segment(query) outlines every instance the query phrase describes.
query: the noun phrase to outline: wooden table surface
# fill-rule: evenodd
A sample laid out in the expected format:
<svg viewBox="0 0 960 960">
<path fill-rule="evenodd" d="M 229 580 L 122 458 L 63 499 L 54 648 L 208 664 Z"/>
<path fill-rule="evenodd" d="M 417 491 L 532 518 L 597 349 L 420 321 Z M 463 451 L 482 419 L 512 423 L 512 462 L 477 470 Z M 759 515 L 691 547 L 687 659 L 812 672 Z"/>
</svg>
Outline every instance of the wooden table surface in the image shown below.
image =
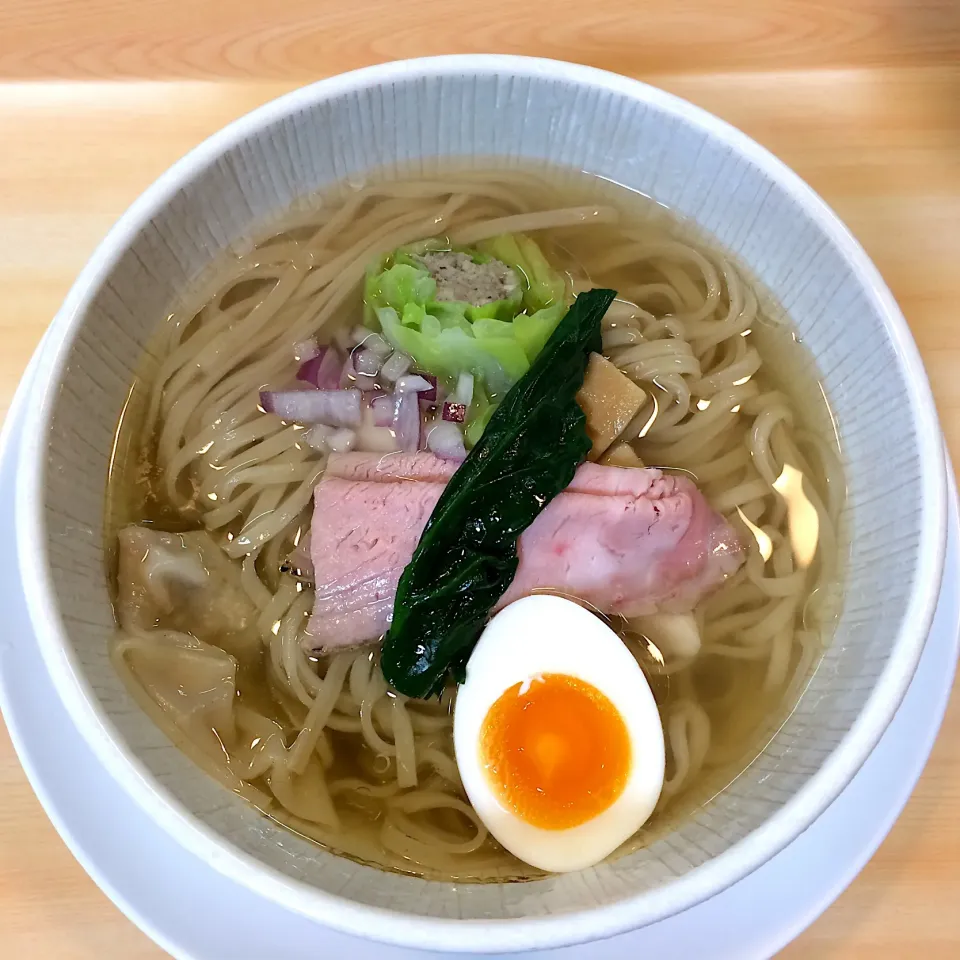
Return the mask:
<svg viewBox="0 0 960 960">
<path fill-rule="evenodd" d="M 1 0 L 0 22 L 0 413 L 5 411 L 25 364 L 77 272 L 118 214 L 175 159 L 226 122 L 295 86 L 341 71 L 388 59 L 454 52 L 510 52 L 552 57 L 605 67 L 664 87 L 728 120 L 771 149 L 821 193 L 863 243 L 901 303 L 928 367 L 950 449 L 960 454 L 960 0 L 526 0 L 405 0 Z M 908 807 L 877 855 L 853 885 L 783 956 L 791 960 L 815 960 L 960 957 L 960 699 L 954 698 L 930 763 Z M 164 956 L 107 901 L 70 855 L 41 811 L 0 726 L 0 956 L 14 960 L 137 960 Z"/>
</svg>

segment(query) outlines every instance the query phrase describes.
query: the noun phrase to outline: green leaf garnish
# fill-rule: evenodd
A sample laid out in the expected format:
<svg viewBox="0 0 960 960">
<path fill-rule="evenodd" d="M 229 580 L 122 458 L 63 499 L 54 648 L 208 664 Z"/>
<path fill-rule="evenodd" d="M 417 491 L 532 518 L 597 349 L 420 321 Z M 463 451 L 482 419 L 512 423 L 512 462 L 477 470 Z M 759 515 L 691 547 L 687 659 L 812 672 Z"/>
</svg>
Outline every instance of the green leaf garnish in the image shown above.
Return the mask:
<svg viewBox="0 0 960 960">
<path fill-rule="evenodd" d="M 466 664 L 489 614 L 512 581 L 518 565 L 517 540 L 552 498 L 567 487 L 592 446 L 576 396 L 582 385 L 590 353 L 601 351 L 601 321 L 616 293 L 610 290 L 593 290 L 578 296 L 530 367 L 495 409 L 472 450 L 448 483 L 425 528 L 412 559 L 400 578 L 391 626 L 383 643 L 381 663 L 385 678 L 400 692 L 417 698 L 441 693 L 449 674 L 462 681 Z"/>
</svg>

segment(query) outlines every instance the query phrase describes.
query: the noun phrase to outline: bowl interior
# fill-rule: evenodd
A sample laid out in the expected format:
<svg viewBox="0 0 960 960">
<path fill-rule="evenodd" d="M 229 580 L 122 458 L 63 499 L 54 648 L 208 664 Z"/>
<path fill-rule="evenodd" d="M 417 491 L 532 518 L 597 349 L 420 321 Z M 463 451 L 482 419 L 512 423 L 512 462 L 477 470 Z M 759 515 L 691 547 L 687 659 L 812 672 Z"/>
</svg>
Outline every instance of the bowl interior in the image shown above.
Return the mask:
<svg viewBox="0 0 960 960">
<path fill-rule="evenodd" d="M 932 410 L 910 341 L 886 323 L 897 310 L 861 251 L 805 188 L 750 141 L 670 96 L 595 71 L 533 61 L 480 61 L 376 69 L 298 92 L 233 126 L 163 178 L 118 227 L 78 286 L 59 321 L 65 359 L 61 384 L 49 394 L 50 428 L 37 441 L 46 458 L 41 510 L 55 609 L 69 642 L 63 677 L 75 671 L 81 683 L 73 703 L 89 698 L 107 725 L 82 720 L 89 735 L 118 743 L 167 795 L 230 845 L 291 880 L 356 902 L 424 917 L 509 919 L 612 905 L 690 874 L 766 825 L 817 776 L 878 689 L 894 702 L 903 689 L 892 668 L 911 674 L 923 640 L 927 579 L 938 577 L 936 456 L 931 463 Z M 849 488 L 844 525 L 851 534 L 844 609 L 834 640 L 796 709 L 756 761 L 734 784 L 652 846 L 590 871 L 523 884 L 458 886 L 387 874 L 325 853 L 269 822 L 207 777 L 170 743 L 132 701 L 108 662 L 106 639 L 114 625 L 104 574 L 104 487 L 117 419 L 159 319 L 191 280 L 222 250 L 302 197 L 335 181 L 373 169 L 428 169 L 437 157 L 495 156 L 503 165 L 534 159 L 586 170 L 648 194 L 695 221 L 744 263 L 786 308 L 814 358 L 839 425 Z M 879 705 L 872 728 L 859 730 L 861 762 L 896 704 Z M 853 771 L 848 764 L 819 782 L 820 798 L 840 788 Z M 792 809 L 798 828 L 821 808 L 805 794 Z M 77 314 L 76 336 L 66 332 Z"/>
</svg>

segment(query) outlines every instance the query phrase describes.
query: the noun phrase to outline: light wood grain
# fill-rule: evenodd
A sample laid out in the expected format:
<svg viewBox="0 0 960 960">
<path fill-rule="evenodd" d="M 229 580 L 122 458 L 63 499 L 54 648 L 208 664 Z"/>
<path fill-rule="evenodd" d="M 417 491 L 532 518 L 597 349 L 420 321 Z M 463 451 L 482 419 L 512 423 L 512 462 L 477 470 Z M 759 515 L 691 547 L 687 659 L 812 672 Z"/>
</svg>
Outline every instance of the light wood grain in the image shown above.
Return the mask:
<svg viewBox="0 0 960 960">
<path fill-rule="evenodd" d="M 7 0 L 0 5 L 0 412 L 5 410 L 24 365 L 81 266 L 115 218 L 172 161 L 229 120 L 305 81 L 377 61 L 434 53 L 494 51 L 557 57 L 602 66 L 653 82 L 728 119 L 777 153 L 828 200 L 872 255 L 903 307 L 928 367 L 950 449 L 960 458 L 960 8 L 956 0 L 822 0 L 697 0 L 669 3 L 632 0 L 530 0 L 526 3 L 380 0 L 235 0 L 207 4 L 193 0 Z M 783 954 L 788 960 L 941 959 L 960 954 L 960 707 L 955 701 L 917 792 L 874 860 L 836 904 Z M 28 787 L 5 734 L 0 736 L 0 956 L 28 960 L 137 960 L 163 956 L 98 891 L 58 839 Z"/>
<path fill-rule="evenodd" d="M 733 70 L 952 63 L 960 37 L 960 7 L 951 0 L 847 0 L 843 3 L 803 0 L 600 0 L 528 0 L 524 3 L 418 0 L 417 4 L 386 0 L 311 0 L 203 2 L 176 0 L 6 0 L 0 8 L 0 75 L 15 78 L 302 78 L 349 69 L 377 61 L 433 54 L 491 51 L 530 54 L 579 61 L 625 73 L 718 72 Z"/>
</svg>

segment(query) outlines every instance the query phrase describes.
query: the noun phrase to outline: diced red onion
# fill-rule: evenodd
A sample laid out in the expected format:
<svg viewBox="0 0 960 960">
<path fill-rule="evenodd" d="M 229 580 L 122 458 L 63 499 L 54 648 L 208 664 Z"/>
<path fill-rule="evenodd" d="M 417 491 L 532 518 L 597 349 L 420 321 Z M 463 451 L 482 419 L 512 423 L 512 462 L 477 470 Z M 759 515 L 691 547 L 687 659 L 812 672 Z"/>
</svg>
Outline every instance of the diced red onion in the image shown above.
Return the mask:
<svg viewBox="0 0 960 960">
<path fill-rule="evenodd" d="M 391 382 L 395 382 L 408 372 L 412 365 L 412 359 L 408 356 L 398 351 L 392 354 L 384 363 L 381 372 L 382 376 Z"/>
<path fill-rule="evenodd" d="M 356 350 L 353 357 L 353 365 L 355 370 L 359 376 L 375 377 L 380 371 L 382 363 L 381 358 L 371 349 L 364 345 Z"/>
<path fill-rule="evenodd" d="M 297 379 L 310 384 L 321 390 L 335 390 L 339 387 L 342 367 L 342 361 L 338 350 L 334 346 L 320 348 L 320 353 L 301 364 L 297 374 Z"/>
<path fill-rule="evenodd" d="M 437 378 L 430 374 L 409 374 L 399 378 L 394 386 L 397 393 L 416 392 L 420 400 L 431 404 L 436 403 L 438 392 Z"/>
<path fill-rule="evenodd" d="M 396 393 L 393 422 L 393 428 L 399 448 L 406 452 L 414 452 L 419 448 L 421 424 L 418 397 L 416 392 Z"/>
<path fill-rule="evenodd" d="M 373 414 L 374 425 L 378 427 L 390 427 L 393 421 L 395 409 L 395 400 L 392 396 L 382 395 L 374 398 L 371 403 Z"/>
<path fill-rule="evenodd" d="M 396 392 L 401 394 L 413 392 L 424 394 L 435 389 L 435 385 L 432 385 L 425 377 L 418 375 L 405 375 L 396 382 L 395 388 Z"/>
<path fill-rule="evenodd" d="M 362 341 L 362 346 L 376 355 L 381 362 L 385 361 L 393 353 L 393 347 L 379 334 L 375 332 L 370 332 L 368 336 Z"/>
<path fill-rule="evenodd" d="M 331 345 L 324 353 L 315 380 L 315 385 L 322 390 L 334 390 L 338 388 L 342 364 L 340 352 Z"/>
<path fill-rule="evenodd" d="M 316 386 L 315 378 L 317 377 L 323 357 L 316 356 L 306 360 L 299 366 L 296 377 L 298 381 L 310 384 L 312 386 Z M 339 363 L 338 365 L 338 375 L 339 373 Z"/>
<path fill-rule="evenodd" d="M 356 444 L 357 435 L 354 430 L 345 428 L 335 431 L 327 440 L 327 445 L 332 452 L 339 453 L 349 452 Z"/>
<path fill-rule="evenodd" d="M 430 384 L 430 389 L 426 391 L 418 391 L 421 400 L 431 403 L 435 403 L 438 398 L 438 384 L 437 377 L 429 373 L 425 373 L 420 376 Z"/>
<path fill-rule="evenodd" d="M 393 347 L 377 332 L 364 325 L 360 324 L 354 328 L 345 336 L 352 348 L 362 346 L 373 350 L 384 361 L 393 351 Z"/>
<path fill-rule="evenodd" d="M 322 351 L 316 339 L 312 338 L 294 344 L 294 357 L 298 362 L 303 363 L 321 355 Z"/>
<path fill-rule="evenodd" d="M 371 391 L 378 388 L 376 376 L 369 375 L 358 372 L 355 366 L 355 353 L 351 353 L 347 357 L 340 375 L 339 381 L 341 389 L 353 387 L 363 391 Z"/>
<path fill-rule="evenodd" d="M 434 425 L 427 435 L 427 446 L 438 458 L 450 460 L 463 460 L 467 455 L 461 430 L 455 423 L 443 421 Z"/>
<path fill-rule="evenodd" d="M 472 374 L 464 372 L 459 375 L 456 388 L 453 399 L 457 403 L 469 407 L 473 400 L 474 386 L 474 378 Z"/>
<path fill-rule="evenodd" d="M 340 390 L 311 390 L 263 391 L 260 395 L 260 404 L 266 412 L 275 414 L 285 420 L 306 424 L 322 423 L 334 426 L 358 426 L 361 420 L 360 393 L 354 389 Z"/>
<path fill-rule="evenodd" d="M 467 408 L 465 404 L 458 402 L 452 402 L 448 401 L 443 404 L 442 413 L 442 420 L 455 423 L 463 423 L 466 418 L 466 412 Z"/>
<path fill-rule="evenodd" d="M 328 440 L 336 432 L 336 428 L 323 424 L 318 424 L 313 425 L 303 433 L 303 440 L 312 448 L 321 452 L 329 452 L 329 447 Z"/>
<path fill-rule="evenodd" d="M 363 347 L 371 351 L 382 361 L 389 357 L 394 348 L 378 333 L 362 325 L 358 325 L 349 333 L 349 339 L 352 347 Z"/>
</svg>

